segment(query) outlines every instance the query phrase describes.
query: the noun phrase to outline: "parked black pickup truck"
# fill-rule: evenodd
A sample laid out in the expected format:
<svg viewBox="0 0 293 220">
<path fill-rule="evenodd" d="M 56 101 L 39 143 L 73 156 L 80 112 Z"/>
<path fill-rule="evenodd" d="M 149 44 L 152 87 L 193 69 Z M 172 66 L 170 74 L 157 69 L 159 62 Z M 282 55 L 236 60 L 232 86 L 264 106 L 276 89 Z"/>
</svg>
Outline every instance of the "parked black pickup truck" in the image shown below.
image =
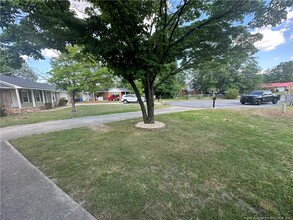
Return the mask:
<svg viewBox="0 0 293 220">
<path fill-rule="evenodd" d="M 254 91 L 248 95 L 245 95 L 241 96 L 240 101 L 241 104 L 250 103 L 257 104 L 259 105 L 266 102 L 272 102 L 273 104 L 277 104 L 280 99 L 280 95 L 273 94 L 271 91 Z"/>
</svg>

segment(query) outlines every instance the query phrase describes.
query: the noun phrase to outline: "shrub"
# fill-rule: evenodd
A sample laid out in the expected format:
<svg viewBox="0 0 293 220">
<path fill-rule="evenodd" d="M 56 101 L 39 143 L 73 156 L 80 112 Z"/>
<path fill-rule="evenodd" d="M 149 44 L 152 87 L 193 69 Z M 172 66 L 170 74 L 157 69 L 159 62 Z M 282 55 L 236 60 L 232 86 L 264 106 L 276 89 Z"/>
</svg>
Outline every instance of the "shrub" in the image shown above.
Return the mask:
<svg viewBox="0 0 293 220">
<path fill-rule="evenodd" d="M 4 105 L 1 105 L 0 108 L 0 117 L 3 117 L 7 115 L 7 113 Z"/>
<path fill-rule="evenodd" d="M 52 103 L 45 103 L 45 109 L 51 109 L 52 107 Z"/>
<path fill-rule="evenodd" d="M 65 106 L 68 102 L 69 101 L 64 98 L 61 98 L 59 101 L 59 106 Z"/>
<path fill-rule="evenodd" d="M 239 93 L 240 92 L 236 89 L 228 89 L 225 95 L 225 98 L 228 99 L 234 99 L 238 97 Z"/>
</svg>

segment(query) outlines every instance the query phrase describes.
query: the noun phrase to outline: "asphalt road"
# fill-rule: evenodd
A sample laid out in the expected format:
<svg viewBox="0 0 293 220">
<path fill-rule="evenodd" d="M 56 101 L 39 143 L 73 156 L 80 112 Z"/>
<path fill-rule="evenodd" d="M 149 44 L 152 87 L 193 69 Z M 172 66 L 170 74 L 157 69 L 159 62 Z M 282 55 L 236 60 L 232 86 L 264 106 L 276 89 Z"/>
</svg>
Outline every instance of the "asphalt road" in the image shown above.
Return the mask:
<svg viewBox="0 0 293 220">
<path fill-rule="evenodd" d="M 252 104 L 248 104 L 242 105 L 239 100 L 238 100 L 216 99 L 215 103 L 215 108 L 222 108 L 226 109 L 235 108 L 265 108 L 272 107 L 281 106 L 283 99 L 276 104 L 268 103 L 264 103 L 260 105 Z M 207 99 L 202 100 L 200 99 L 197 99 L 193 100 L 164 102 L 167 104 L 172 106 L 176 106 L 194 108 L 213 108 L 213 100 L 211 99 L 207 100 Z"/>
</svg>

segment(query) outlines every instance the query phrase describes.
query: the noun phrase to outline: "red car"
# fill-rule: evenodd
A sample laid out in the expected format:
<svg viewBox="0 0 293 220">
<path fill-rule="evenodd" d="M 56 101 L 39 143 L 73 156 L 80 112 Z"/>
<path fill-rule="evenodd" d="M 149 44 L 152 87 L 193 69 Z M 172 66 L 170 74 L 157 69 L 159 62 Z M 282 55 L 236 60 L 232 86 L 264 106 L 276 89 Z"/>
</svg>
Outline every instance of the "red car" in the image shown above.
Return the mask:
<svg viewBox="0 0 293 220">
<path fill-rule="evenodd" d="M 107 101 L 119 101 L 120 99 L 119 95 L 110 95 L 107 99 Z"/>
</svg>

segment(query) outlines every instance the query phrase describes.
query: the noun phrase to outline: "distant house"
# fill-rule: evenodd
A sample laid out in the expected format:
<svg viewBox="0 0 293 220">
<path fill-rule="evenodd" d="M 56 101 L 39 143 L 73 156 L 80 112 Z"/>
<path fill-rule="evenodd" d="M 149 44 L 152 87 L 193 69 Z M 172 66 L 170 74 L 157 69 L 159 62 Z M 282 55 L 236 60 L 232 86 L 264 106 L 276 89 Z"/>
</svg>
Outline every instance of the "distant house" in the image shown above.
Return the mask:
<svg viewBox="0 0 293 220">
<path fill-rule="evenodd" d="M 104 89 L 100 91 L 97 91 L 97 95 L 99 99 L 100 101 L 100 99 L 105 100 L 107 100 L 108 97 L 112 95 L 119 95 L 121 99 L 122 97 L 122 95 L 129 94 L 130 94 L 130 90 L 126 88 L 106 88 L 108 89 Z"/>
<path fill-rule="evenodd" d="M 39 83 L 17 77 L 16 76 L 0 75 L 0 105 L 4 105 L 7 113 L 10 114 L 17 113 L 38 111 L 44 108 L 45 103 L 52 103 L 53 106 L 57 106 L 61 97 L 67 99 L 67 91 L 59 91 L 52 85 L 43 83 Z"/>
<path fill-rule="evenodd" d="M 283 92 L 288 91 L 289 93 L 293 91 L 293 82 L 284 82 L 280 83 L 271 83 L 261 84 L 259 87 L 263 89 L 267 89 L 275 91 Z"/>
</svg>

